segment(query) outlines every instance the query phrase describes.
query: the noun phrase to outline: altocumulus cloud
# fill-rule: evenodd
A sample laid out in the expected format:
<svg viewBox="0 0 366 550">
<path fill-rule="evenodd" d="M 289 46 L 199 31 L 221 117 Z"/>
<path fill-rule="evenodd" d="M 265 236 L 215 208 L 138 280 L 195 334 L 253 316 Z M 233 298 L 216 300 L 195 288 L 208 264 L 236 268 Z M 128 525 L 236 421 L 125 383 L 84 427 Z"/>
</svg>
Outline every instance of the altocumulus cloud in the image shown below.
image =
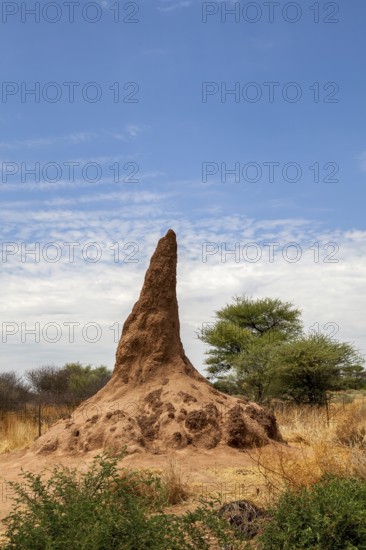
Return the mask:
<svg viewBox="0 0 366 550">
<path fill-rule="evenodd" d="M 256 298 L 271 296 L 290 301 L 302 309 L 305 330 L 317 325 L 321 329 L 330 323 L 339 327 L 336 338 L 353 342 L 364 352 L 366 345 L 362 324 L 366 301 L 363 290 L 366 273 L 366 231 L 329 232 L 312 220 L 300 219 L 257 220 L 238 215 L 219 218 L 215 215 L 189 220 L 162 208 L 167 201 L 165 194 L 157 195 L 153 206 L 147 193 L 140 201 L 136 199 L 128 213 L 117 202 L 113 211 L 99 209 L 91 212 L 53 208 L 47 212 L 24 212 L 15 220 L 9 215 L 3 227 L 2 242 L 13 242 L 19 245 L 19 251 L 8 256 L 2 267 L 2 321 L 12 323 L 20 330 L 2 343 L 1 370 L 16 368 L 20 371 L 47 363 L 61 364 L 75 360 L 113 366 L 116 343 L 123 323 L 138 297 L 145 271 L 158 239 L 171 227 L 177 232 L 179 251 L 178 284 L 182 337 L 187 355 L 202 372 L 205 347 L 196 337 L 196 331 L 205 323 L 214 322 L 214 311 L 231 301 L 232 295 L 245 293 Z M 30 249 L 39 242 L 40 260 L 37 264 L 31 253 L 21 262 L 21 242 Z M 25 332 L 35 328 L 37 322 L 40 328 L 40 341 L 36 343 L 34 334 Z M 55 341 L 57 334 L 56 325 L 60 327 L 59 340 Z M 59 248 L 46 246 L 56 242 Z M 43 327 L 49 328 L 42 336 Z M 55 263 L 57 253 L 62 255 Z"/>
</svg>

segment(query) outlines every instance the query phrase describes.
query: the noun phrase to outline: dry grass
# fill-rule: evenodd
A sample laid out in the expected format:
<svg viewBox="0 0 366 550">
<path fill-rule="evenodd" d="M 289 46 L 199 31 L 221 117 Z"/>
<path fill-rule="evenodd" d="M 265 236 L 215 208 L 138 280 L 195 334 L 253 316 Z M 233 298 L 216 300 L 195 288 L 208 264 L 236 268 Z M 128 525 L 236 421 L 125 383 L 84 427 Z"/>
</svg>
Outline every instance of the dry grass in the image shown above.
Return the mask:
<svg viewBox="0 0 366 550">
<path fill-rule="evenodd" d="M 330 404 L 327 411 L 325 408 L 288 405 L 282 407 L 275 411 L 276 416 L 284 438 L 290 443 L 303 443 L 306 445 L 311 445 L 320 439 L 331 444 L 362 444 L 366 443 L 366 400 L 364 395 L 362 399 L 359 398 L 347 403 L 339 402 L 334 402 Z"/>
<path fill-rule="evenodd" d="M 364 397 L 347 403 L 340 402 L 331 404 L 328 410 L 321 408 L 286 406 L 275 412 L 284 439 L 288 442 L 288 446 L 274 446 L 268 454 L 264 448 L 248 449 L 247 453 L 255 463 L 258 471 L 262 477 L 263 485 L 260 496 L 260 503 L 267 505 L 279 496 L 286 485 L 296 488 L 313 485 L 325 474 L 331 474 L 339 476 L 355 476 L 366 480 L 366 402 Z"/>
<path fill-rule="evenodd" d="M 27 416 L 21 416 L 16 414 L 8 413 L 1 417 L 0 422 L 0 453 L 4 453 L 27 448 L 32 444 L 38 433 L 38 428 L 34 418 Z"/>
<path fill-rule="evenodd" d="M 223 502 L 240 498 L 249 498 L 259 505 L 267 505 L 280 494 L 286 484 L 296 487 L 311 485 L 326 473 L 341 475 L 352 475 L 366 479 L 366 401 L 365 394 L 354 394 L 338 397 L 338 401 L 331 404 L 328 411 L 323 408 L 292 406 L 288 405 L 279 407 L 275 412 L 282 434 L 288 445 L 276 445 L 270 448 L 257 448 L 246 451 L 254 466 L 244 469 L 228 468 L 219 472 L 210 472 L 217 479 L 217 483 L 207 484 L 202 490 L 202 484 L 189 483 L 172 456 L 164 469 L 159 472 L 170 505 L 182 505 L 198 496 L 217 497 Z M 0 452 L 8 452 L 30 447 L 38 433 L 37 416 L 25 416 L 8 413 L 0 418 Z M 68 414 L 70 410 L 47 406 L 42 412 L 42 432 L 44 433 L 51 423 Z"/>
<path fill-rule="evenodd" d="M 39 428 L 38 423 L 38 408 L 32 407 L 27 410 L 19 412 L 3 412 L 0 416 L 0 453 L 10 452 L 29 448 L 32 444 L 38 435 Z M 57 420 L 70 414 L 70 408 L 63 406 L 58 407 L 46 405 L 41 408 L 41 433 L 43 433 Z"/>
<path fill-rule="evenodd" d="M 167 502 L 171 505 L 179 504 L 187 500 L 189 496 L 189 486 L 188 479 L 184 480 L 184 475 L 178 466 L 174 458 L 170 458 L 166 468 L 162 471 L 161 476 L 162 483 L 166 494 Z"/>
<path fill-rule="evenodd" d="M 363 397 L 348 403 L 342 403 L 336 402 L 329 405 L 328 411 L 324 408 L 300 406 L 288 406 L 276 411 L 275 412 L 282 433 L 285 439 L 290 443 L 301 443 L 305 445 L 312 446 L 317 445 L 320 441 L 331 446 L 344 446 L 348 447 L 356 445 L 361 447 L 366 445 L 366 399 Z"/>
</svg>

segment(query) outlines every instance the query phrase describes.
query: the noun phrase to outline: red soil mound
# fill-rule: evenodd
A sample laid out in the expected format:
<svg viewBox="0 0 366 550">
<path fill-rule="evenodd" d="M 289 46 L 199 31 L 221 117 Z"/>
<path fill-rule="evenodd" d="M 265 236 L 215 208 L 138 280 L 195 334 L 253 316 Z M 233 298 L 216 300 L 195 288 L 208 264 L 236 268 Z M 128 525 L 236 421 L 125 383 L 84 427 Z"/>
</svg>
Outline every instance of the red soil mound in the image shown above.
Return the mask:
<svg viewBox="0 0 366 550">
<path fill-rule="evenodd" d="M 150 263 L 139 299 L 125 322 L 116 354 L 116 363 L 112 378 L 108 384 L 94 396 L 79 407 L 70 419 L 57 422 L 48 432 L 37 440 L 31 451 L 41 454 L 55 453 L 59 455 L 85 453 L 103 448 L 117 451 L 126 445 L 129 453 L 144 451 L 162 453 L 172 449 L 182 449 L 189 446 L 199 449 L 209 449 L 226 446 L 239 449 L 254 445 L 263 445 L 273 440 L 281 441 L 275 417 L 272 413 L 254 403 L 223 394 L 214 389 L 194 367 L 186 356 L 180 338 L 180 329 L 176 291 L 177 246 L 175 233 L 170 229 L 164 238 L 160 240 Z"/>
</svg>

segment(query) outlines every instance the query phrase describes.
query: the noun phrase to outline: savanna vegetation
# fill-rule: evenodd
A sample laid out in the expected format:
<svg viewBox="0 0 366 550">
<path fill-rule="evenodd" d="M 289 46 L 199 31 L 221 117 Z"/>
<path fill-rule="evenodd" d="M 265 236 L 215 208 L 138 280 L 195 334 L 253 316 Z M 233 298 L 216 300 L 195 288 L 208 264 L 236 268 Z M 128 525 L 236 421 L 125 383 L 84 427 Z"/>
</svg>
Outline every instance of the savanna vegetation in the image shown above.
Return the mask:
<svg viewBox="0 0 366 550">
<path fill-rule="evenodd" d="M 6 452 L 28 447 L 40 433 L 44 433 L 52 423 L 71 414 L 75 408 L 84 400 L 92 396 L 107 383 L 111 376 L 111 371 L 103 365 L 96 367 L 75 362 L 66 364 L 62 367 L 47 365 L 28 371 L 22 377 L 11 371 L 0 373 L 0 452 Z"/>
<path fill-rule="evenodd" d="M 164 471 L 136 470 L 118 467 L 120 457 L 105 452 L 95 459 L 86 472 L 58 466 L 48 476 L 23 473 L 23 482 L 13 484 L 15 506 L 5 522 L 2 549 L 39 550 L 74 549 L 109 550 L 161 550 L 209 549 L 300 550 L 366 550 L 366 377 L 363 358 L 353 344 L 336 340 L 324 334 L 303 331 L 300 311 L 291 304 L 274 299 L 255 300 L 242 296 L 216 313 L 216 322 L 200 331 L 199 337 L 209 346 L 206 360 L 209 380 L 220 390 L 235 395 L 245 394 L 273 409 L 286 444 L 245 450 L 251 466 L 247 468 L 227 468 L 213 473 L 224 480 L 225 492 L 218 487 L 204 493 L 184 478 L 173 461 Z M 70 413 L 70 408 L 94 393 L 107 382 L 111 374 L 106 368 L 74 363 L 62 367 L 46 366 L 28 372 L 23 379 L 10 372 L 0 376 L 0 400 L 54 403 L 44 406 L 44 429 L 58 417 Z M 15 409 L 2 411 L 0 427 L 2 437 L 0 451 L 4 452 L 29 446 L 37 435 L 37 417 Z M 228 523 L 218 512 L 221 504 L 239 499 L 253 503 L 261 513 L 242 521 L 234 515 Z"/>
<path fill-rule="evenodd" d="M 199 338 L 209 346 L 206 360 L 208 376 L 217 388 L 227 393 L 248 395 L 256 401 L 269 403 L 274 398 L 291 401 L 297 404 L 325 405 L 331 391 L 366 388 L 366 374 L 363 357 L 353 344 L 346 342 L 340 342 L 328 335 L 314 332 L 305 333 L 301 319 L 301 312 L 290 303 L 277 299 L 267 298 L 255 300 L 244 296 L 234 298 L 232 303 L 215 312 L 216 321 L 199 331 Z"/>
</svg>

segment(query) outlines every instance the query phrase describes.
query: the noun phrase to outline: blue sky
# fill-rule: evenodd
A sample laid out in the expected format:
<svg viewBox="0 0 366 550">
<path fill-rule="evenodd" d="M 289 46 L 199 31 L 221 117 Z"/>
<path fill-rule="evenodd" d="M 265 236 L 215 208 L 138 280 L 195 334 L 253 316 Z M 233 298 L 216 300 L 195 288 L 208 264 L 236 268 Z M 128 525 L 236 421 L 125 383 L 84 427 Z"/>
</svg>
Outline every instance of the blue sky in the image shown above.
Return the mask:
<svg viewBox="0 0 366 550">
<path fill-rule="evenodd" d="M 363 326 L 366 235 L 364 218 L 366 157 L 365 112 L 366 75 L 363 67 L 365 4 L 359 0 L 344 2 L 272 2 L 274 16 L 270 23 L 268 2 L 211 2 L 160 0 L 134 2 L 74 3 L 74 23 L 65 2 L 46 3 L 37 21 L 23 10 L 32 8 L 35 2 L 3 3 L 1 29 L 1 66 L 0 157 L 2 173 L 0 185 L 2 258 L 0 307 L 3 332 L 0 369 L 22 371 L 48 363 L 62 364 L 72 360 L 113 366 L 115 347 L 113 324 L 123 322 L 138 296 L 147 264 L 158 238 L 171 226 L 177 233 L 179 248 L 178 290 L 184 347 L 194 364 L 202 371 L 205 347 L 195 338 L 195 331 L 238 292 L 258 297 L 273 296 L 292 301 L 303 310 L 305 328 L 332 323 L 338 326 L 337 338 L 354 342 L 365 353 L 366 345 Z M 92 322 L 103 328 L 98 342 L 77 332 L 73 343 L 65 327 L 73 321 L 79 330 Z M 93 241 L 101 255 L 99 262 L 83 258 L 82 248 Z M 56 263 L 41 255 L 48 243 L 55 243 L 61 257 Z M 54 342 L 41 329 L 55 323 L 63 329 L 60 339 Z M 26 247 L 40 247 L 39 262 L 20 253 Z M 254 242 L 262 257 L 252 262 L 246 244 Z M 286 246 L 295 242 L 302 251 L 297 263 L 292 257 Z M 74 262 L 70 262 L 64 243 L 76 242 Z M 25 332 L 39 322 L 40 342 Z M 279 243 L 271 262 L 266 242 Z M 239 258 L 224 252 L 237 246 Z M 228 9 L 239 9 L 236 15 L 224 15 Z M 223 173 L 239 169 L 237 177 Z M 313 246 L 318 241 L 319 262 Z M 24 93 L 33 88 L 40 96 Z M 202 261 L 204 250 L 212 253 Z M 223 93 L 235 89 L 237 95 Z"/>
</svg>

